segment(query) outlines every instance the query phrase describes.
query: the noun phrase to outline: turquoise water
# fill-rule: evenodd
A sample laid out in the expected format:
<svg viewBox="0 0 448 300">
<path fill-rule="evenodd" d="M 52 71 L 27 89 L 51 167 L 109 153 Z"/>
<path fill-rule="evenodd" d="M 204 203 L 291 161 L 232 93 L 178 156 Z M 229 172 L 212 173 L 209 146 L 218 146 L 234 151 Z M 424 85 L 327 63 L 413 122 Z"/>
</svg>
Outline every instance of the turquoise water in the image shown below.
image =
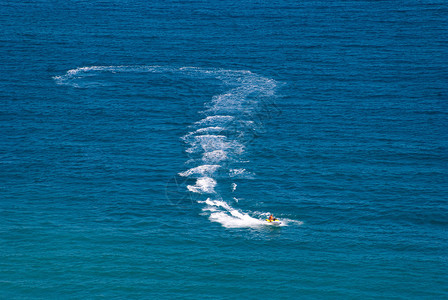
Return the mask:
<svg viewBox="0 0 448 300">
<path fill-rule="evenodd" d="M 128 1 L 56 1 L 4 2 L 0 9 L 1 42 L 0 101 L 0 299 L 33 299 L 70 298 L 181 299 L 190 298 L 221 299 L 273 297 L 289 299 L 448 299 L 447 250 L 448 181 L 447 27 L 447 7 L 443 1 L 414 1 L 392 3 L 381 1 L 224 1 L 166 1 L 162 2 Z M 281 226 L 270 226 L 263 221 L 271 212 L 282 221 Z"/>
</svg>

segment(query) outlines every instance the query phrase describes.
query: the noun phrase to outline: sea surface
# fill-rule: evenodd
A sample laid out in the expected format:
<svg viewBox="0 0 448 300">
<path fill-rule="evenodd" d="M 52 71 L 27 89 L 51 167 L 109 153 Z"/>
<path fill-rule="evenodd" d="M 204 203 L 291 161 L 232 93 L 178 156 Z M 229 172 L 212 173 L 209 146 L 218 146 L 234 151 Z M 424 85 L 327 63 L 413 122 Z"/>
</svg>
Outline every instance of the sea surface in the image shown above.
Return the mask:
<svg viewBox="0 0 448 300">
<path fill-rule="evenodd" d="M 448 2 L 435 0 L 383 1 L 246 0 L 236 1 L 48 0 L 2 1 L 0 7 L 0 299 L 428 299 L 448 299 Z M 264 221 L 271 213 L 283 223 L 277 227 Z"/>
</svg>

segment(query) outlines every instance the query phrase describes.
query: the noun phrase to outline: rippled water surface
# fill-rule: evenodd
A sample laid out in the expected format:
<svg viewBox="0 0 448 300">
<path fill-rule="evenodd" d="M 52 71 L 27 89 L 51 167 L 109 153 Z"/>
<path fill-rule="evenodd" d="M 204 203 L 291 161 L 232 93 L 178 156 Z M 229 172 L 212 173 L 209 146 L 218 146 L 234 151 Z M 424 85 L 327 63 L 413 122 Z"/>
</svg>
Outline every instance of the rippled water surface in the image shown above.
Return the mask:
<svg viewBox="0 0 448 300">
<path fill-rule="evenodd" d="M 0 56 L 0 299 L 92 298 L 165 299 L 195 297 L 210 299 L 256 298 L 270 296 L 286 299 L 447 299 L 448 160 L 447 43 L 447 7 L 443 1 L 413 1 L 394 3 L 379 1 L 190 1 L 42 1 L 6 2 L 0 7 Z M 272 213 L 283 222 L 278 227 L 264 220 Z"/>
</svg>

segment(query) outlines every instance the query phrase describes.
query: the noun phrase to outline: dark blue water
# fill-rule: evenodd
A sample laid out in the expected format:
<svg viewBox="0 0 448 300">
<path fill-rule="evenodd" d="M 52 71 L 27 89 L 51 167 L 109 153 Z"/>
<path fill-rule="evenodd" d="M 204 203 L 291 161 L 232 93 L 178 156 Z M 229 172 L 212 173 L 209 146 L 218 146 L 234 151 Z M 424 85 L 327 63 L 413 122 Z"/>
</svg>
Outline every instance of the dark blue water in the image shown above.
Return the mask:
<svg viewBox="0 0 448 300">
<path fill-rule="evenodd" d="M 222 1 L 2 1 L 0 14 L 0 299 L 92 298 L 192 298 L 221 299 L 275 297 L 286 299 L 444 299 L 448 297 L 448 220 L 448 105 L 447 98 L 448 60 L 447 7 L 444 1 L 389 2 L 385 1 Z M 271 212 L 282 221 L 281 226 L 272 226 L 263 221 Z"/>
</svg>

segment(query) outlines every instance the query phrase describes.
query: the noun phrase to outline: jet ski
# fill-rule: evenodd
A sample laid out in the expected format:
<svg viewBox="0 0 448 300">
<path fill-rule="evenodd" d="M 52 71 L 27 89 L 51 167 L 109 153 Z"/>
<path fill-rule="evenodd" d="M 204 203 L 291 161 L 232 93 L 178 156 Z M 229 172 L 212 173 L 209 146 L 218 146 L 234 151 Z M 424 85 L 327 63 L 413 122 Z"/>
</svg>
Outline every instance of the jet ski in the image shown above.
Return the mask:
<svg viewBox="0 0 448 300">
<path fill-rule="evenodd" d="M 271 220 L 267 219 L 266 220 L 269 224 L 270 225 L 280 225 L 282 224 L 280 220 L 279 222 L 279 220 L 275 218 L 276 219 Z"/>
</svg>

